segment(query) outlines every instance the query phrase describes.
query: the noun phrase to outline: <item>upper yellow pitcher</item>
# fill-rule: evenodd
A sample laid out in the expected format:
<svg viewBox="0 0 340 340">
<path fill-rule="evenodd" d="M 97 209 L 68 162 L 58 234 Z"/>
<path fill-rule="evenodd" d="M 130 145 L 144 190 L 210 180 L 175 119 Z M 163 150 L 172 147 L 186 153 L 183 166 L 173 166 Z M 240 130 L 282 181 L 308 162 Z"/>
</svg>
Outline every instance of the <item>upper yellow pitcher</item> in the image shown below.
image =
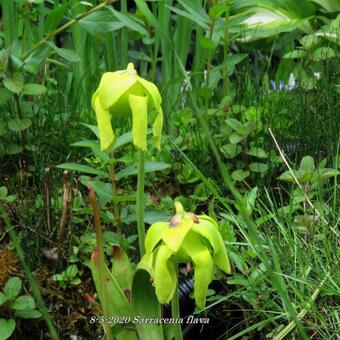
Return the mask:
<svg viewBox="0 0 340 340">
<path fill-rule="evenodd" d="M 160 144 L 163 121 L 163 114 L 161 106 L 162 98 L 156 85 L 138 76 L 133 64 L 129 63 L 126 70 L 121 70 L 114 72 L 107 72 L 103 74 L 99 86 L 93 95 L 92 100 L 92 106 L 95 111 L 99 130 L 101 150 L 108 151 L 112 151 L 115 139 L 115 135 L 111 123 L 111 119 L 115 117 L 121 117 L 123 116 L 132 118 L 132 136 L 134 145 L 138 148 L 144 151 L 147 149 L 147 136 L 148 114 L 152 110 L 156 111 L 156 116 L 154 120 L 152 128 L 153 132 L 153 141 L 155 146 L 160 150 Z"/>
</svg>

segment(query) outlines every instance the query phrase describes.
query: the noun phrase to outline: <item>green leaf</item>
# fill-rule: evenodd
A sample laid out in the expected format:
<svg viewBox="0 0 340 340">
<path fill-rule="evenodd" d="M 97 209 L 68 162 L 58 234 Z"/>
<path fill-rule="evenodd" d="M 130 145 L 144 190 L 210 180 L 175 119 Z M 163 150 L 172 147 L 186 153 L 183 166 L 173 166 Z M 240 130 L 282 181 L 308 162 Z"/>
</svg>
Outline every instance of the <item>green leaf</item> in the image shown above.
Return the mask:
<svg viewBox="0 0 340 340">
<path fill-rule="evenodd" d="M 7 102 L 12 96 L 12 95 L 11 91 L 10 91 L 5 88 L 1 88 L 0 91 L 0 105 L 1 105 Z"/>
<path fill-rule="evenodd" d="M 132 302 L 135 315 L 141 318 L 152 318 L 157 319 L 161 318 L 161 307 L 158 301 L 156 296 L 154 287 L 150 281 L 150 273 L 143 268 L 138 267 L 133 278 L 132 289 Z M 158 325 L 154 323 L 136 323 L 135 326 L 137 330 L 139 339 L 143 339 L 147 340 L 152 339 L 163 340 L 163 325 Z"/>
<path fill-rule="evenodd" d="M 245 126 L 239 121 L 237 119 L 231 118 L 229 118 L 224 121 L 231 127 L 231 128 L 240 134 L 245 134 L 246 132 Z"/>
<path fill-rule="evenodd" d="M 109 174 L 108 173 L 101 170 L 96 169 L 89 166 L 79 164 L 75 163 L 63 163 L 56 166 L 58 168 L 74 171 L 78 171 L 78 172 L 96 175 L 108 178 L 109 176 Z"/>
<path fill-rule="evenodd" d="M 105 282 L 107 293 L 108 299 L 107 303 L 108 311 L 108 316 L 132 316 L 132 307 L 129 303 L 124 293 L 121 289 L 118 283 L 109 270 L 104 262 L 104 268 Z M 103 303 L 104 294 L 101 289 L 102 286 L 99 279 L 99 260 L 98 251 L 96 250 L 92 253 L 91 262 L 91 270 L 97 292 L 99 296 L 100 302 Z"/>
<path fill-rule="evenodd" d="M 302 158 L 300 165 L 300 170 L 304 172 L 309 173 L 313 172 L 315 169 L 315 165 L 313 157 L 310 156 L 306 156 Z"/>
<path fill-rule="evenodd" d="M 14 277 L 12 278 L 11 278 L 7 281 L 3 290 L 4 294 L 8 299 L 12 299 L 16 298 L 19 294 L 22 288 L 22 282 L 20 278 L 18 277 Z"/>
<path fill-rule="evenodd" d="M 148 34 L 144 27 L 142 25 L 135 21 L 131 19 L 126 15 L 120 12 L 116 11 L 113 7 L 109 7 L 109 9 L 120 22 L 126 27 L 143 35 L 147 36 Z"/>
<path fill-rule="evenodd" d="M 283 56 L 283 59 L 298 59 L 303 57 L 306 56 L 306 52 L 303 50 L 295 50 L 291 51 L 287 53 Z"/>
<path fill-rule="evenodd" d="M 70 280 L 74 279 L 77 275 L 78 273 L 78 269 L 77 265 L 73 264 L 69 266 L 68 266 L 64 272 L 63 272 L 65 280 Z"/>
<path fill-rule="evenodd" d="M 310 178 L 310 174 L 307 173 L 307 174 L 301 170 L 293 170 L 293 174 L 289 171 L 285 171 L 283 174 L 282 173 L 278 179 L 283 181 L 290 182 L 295 182 L 295 181 L 294 177 L 295 176 L 298 181 L 298 182 L 302 183 L 308 181 Z M 294 176 L 293 175 L 294 174 Z"/>
<path fill-rule="evenodd" d="M 128 257 L 124 250 L 119 246 L 113 246 L 112 257 L 112 267 L 111 271 L 113 276 L 116 280 L 122 291 L 126 294 L 130 294 L 132 285 L 132 276 L 131 265 Z"/>
<path fill-rule="evenodd" d="M 6 153 L 12 155 L 17 154 L 21 152 L 22 152 L 23 148 L 23 146 L 15 144 L 11 144 L 6 147 Z"/>
<path fill-rule="evenodd" d="M 113 193 L 112 188 L 112 184 L 96 180 L 91 180 L 93 179 L 86 176 L 81 176 L 79 179 L 81 183 L 87 187 L 92 186 L 94 190 L 97 195 L 101 205 L 105 205 L 110 202 L 112 201 Z"/>
<path fill-rule="evenodd" d="M 45 94 L 46 90 L 46 87 L 42 85 L 38 84 L 25 84 L 23 87 L 23 94 L 28 95 L 41 95 Z"/>
<path fill-rule="evenodd" d="M 78 21 L 79 25 L 85 30 L 90 33 L 93 34 L 100 32 L 109 32 L 113 31 L 118 30 L 124 27 L 124 24 L 116 19 L 112 12 L 106 11 L 101 11 L 92 13 L 88 16 Z"/>
<path fill-rule="evenodd" d="M 236 144 L 226 144 L 220 148 L 221 150 L 221 151 L 226 158 L 231 159 L 235 157 L 242 152 L 242 148 L 240 145 Z"/>
<path fill-rule="evenodd" d="M 202 37 L 201 39 L 200 37 L 199 43 L 202 48 L 207 49 L 214 50 L 216 47 L 214 41 L 206 37 Z"/>
<path fill-rule="evenodd" d="M 166 163 L 162 162 L 146 162 L 145 165 L 145 173 L 149 173 L 157 171 L 164 170 L 170 167 L 170 165 Z M 136 175 L 138 172 L 137 166 L 136 165 L 132 165 L 123 169 L 116 173 L 116 180 L 120 180 L 121 179 L 132 175 Z"/>
<path fill-rule="evenodd" d="M 44 32 L 47 33 L 48 33 L 55 30 L 62 19 L 68 7 L 67 4 L 65 4 L 61 6 L 60 5 L 52 10 L 48 15 L 46 18 L 45 24 L 44 25 Z"/>
<path fill-rule="evenodd" d="M 328 47 L 323 47 L 316 49 L 313 53 L 312 58 L 313 60 L 318 61 L 329 60 L 327 59 L 335 58 L 337 55 L 335 51 L 332 48 Z"/>
<path fill-rule="evenodd" d="M 33 309 L 26 309 L 22 310 L 16 310 L 15 315 L 17 317 L 19 317 L 25 319 L 36 319 L 42 317 L 42 315 L 40 312 L 40 311 Z"/>
<path fill-rule="evenodd" d="M 317 176 L 320 180 L 324 180 L 329 178 L 334 177 L 340 174 L 340 172 L 338 170 L 329 168 L 322 168 L 317 171 Z"/>
<path fill-rule="evenodd" d="M 4 319 L 0 319 L 0 340 L 4 340 L 10 338 L 10 337 L 14 331 L 16 326 L 16 323 L 14 319 L 10 319 L 8 320 Z"/>
<path fill-rule="evenodd" d="M 242 181 L 250 175 L 250 172 L 248 171 L 246 171 L 242 169 L 238 169 L 234 171 L 233 172 L 231 176 L 234 181 Z"/>
<path fill-rule="evenodd" d="M 256 147 L 251 147 L 253 148 L 249 148 L 251 149 L 247 151 L 247 154 L 261 159 L 266 158 L 267 158 L 267 154 L 262 148 Z"/>
<path fill-rule="evenodd" d="M 99 133 L 98 127 L 97 125 L 93 125 L 84 123 L 81 124 L 85 126 L 88 128 L 95 134 L 98 139 L 100 138 Z"/>
<path fill-rule="evenodd" d="M 232 134 L 229 138 L 230 143 L 235 144 L 236 144 L 243 140 L 247 137 L 247 134 L 241 134 L 237 132 L 236 132 Z"/>
<path fill-rule="evenodd" d="M 264 163 L 261 163 L 256 162 L 249 164 L 249 167 L 252 172 L 261 173 L 265 173 L 268 169 L 268 165 Z"/>
<path fill-rule="evenodd" d="M 0 189 L 0 198 L 2 199 L 6 198 L 8 193 L 8 189 L 4 186 L 1 186 Z"/>
<path fill-rule="evenodd" d="M 68 61 L 73 62 L 80 62 L 80 58 L 76 52 L 72 50 L 63 48 L 58 48 L 54 43 L 50 42 L 48 44 L 59 56 Z"/>
<path fill-rule="evenodd" d="M 10 91 L 17 94 L 21 92 L 23 88 L 24 80 L 23 82 L 23 77 L 21 73 L 14 73 L 10 76 L 12 77 L 7 77 L 3 79 L 3 85 Z"/>
<path fill-rule="evenodd" d="M 8 121 L 8 128 L 12 131 L 13 131 L 17 132 L 22 131 L 28 128 L 32 125 L 32 123 L 31 119 L 27 118 L 22 118 L 24 119 L 12 119 Z"/>
<path fill-rule="evenodd" d="M 8 300 L 6 296 L 1 292 L 0 293 L 0 306 L 2 306 L 5 302 L 6 304 L 7 299 Z"/>
<path fill-rule="evenodd" d="M 33 309 L 35 308 L 35 302 L 32 296 L 28 295 L 22 295 L 24 296 L 20 296 L 11 304 L 11 308 L 16 310 Z"/>
</svg>

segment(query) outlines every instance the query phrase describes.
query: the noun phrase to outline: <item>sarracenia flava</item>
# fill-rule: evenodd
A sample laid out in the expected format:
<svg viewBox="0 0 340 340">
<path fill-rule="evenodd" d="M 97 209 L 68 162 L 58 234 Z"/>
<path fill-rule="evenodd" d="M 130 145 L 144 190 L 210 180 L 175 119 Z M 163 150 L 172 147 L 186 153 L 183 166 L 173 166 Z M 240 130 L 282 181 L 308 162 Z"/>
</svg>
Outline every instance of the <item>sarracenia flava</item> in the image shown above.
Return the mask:
<svg viewBox="0 0 340 340">
<path fill-rule="evenodd" d="M 161 105 L 161 96 L 156 85 L 138 76 L 133 64 L 129 63 L 126 70 L 122 70 L 114 72 L 107 72 L 103 74 L 99 85 L 92 98 L 92 106 L 95 111 L 99 130 L 101 149 L 107 151 L 111 151 L 115 140 L 115 135 L 110 121 L 116 117 L 132 117 L 132 136 L 134 145 L 141 150 L 145 151 L 147 147 L 147 135 L 148 113 L 152 111 L 157 112 L 153 124 L 153 138 L 154 144 L 159 150 L 160 146 L 160 141 L 163 122 L 163 115 Z"/>
<path fill-rule="evenodd" d="M 197 215 L 184 211 L 182 206 L 178 201 L 175 204 L 176 213 L 173 217 L 170 222 L 158 222 L 152 225 L 147 232 L 145 242 L 146 253 L 139 265 L 152 267 L 154 283 L 157 297 L 160 303 L 168 303 L 174 294 L 177 282 L 176 267 L 178 263 L 183 263 L 192 262 L 194 267 L 194 295 L 196 303 L 199 308 L 204 308 L 209 284 L 213 279 L 215 265 L 224 272 L 230 274 L 231 270 L 226 248 L 222 238 L 219 232 L 217 222 L 207 215 Z"/>
</svg>

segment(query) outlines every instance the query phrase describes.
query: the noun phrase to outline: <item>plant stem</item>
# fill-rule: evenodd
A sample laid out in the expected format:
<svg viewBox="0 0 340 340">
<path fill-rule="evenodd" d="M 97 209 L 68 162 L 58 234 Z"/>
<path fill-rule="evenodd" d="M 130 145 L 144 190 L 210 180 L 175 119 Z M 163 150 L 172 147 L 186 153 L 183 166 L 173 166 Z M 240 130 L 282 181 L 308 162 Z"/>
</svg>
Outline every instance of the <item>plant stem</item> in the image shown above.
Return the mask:
<svg viewBox="0 0 340 340">
<path fill-rule="evenodd" d="M 28 281 L 32 289 L 32 293 L 37 303 L 38 307 L 44 318 L 48 327 L 51 336 L 53 340 L 59 340 L 59 337 L 51 319 L 39 289 L 39 287 L 34 278 L 32 272 L 27 263 L 25 259 L 26 255 L 25 255 L 20 243 L 17 238 L 16 234 L 12 225 L 2 205 L 0 205 L 0 214 L 4 222 L 6 227 L 6 231 L 7 231 L 14 246 L 19 259 Z"/>
<path fill-rule="evenodd" d="M 114 215 L 116 222 L 116 230 L 118 235 L 121 236 L 122 234 L 121 220 L 120 217 L 119 204 L 116 200 L 113 204 Z M 114 166 L 112 163 L 109 168 L 110 170 L 111 179 L 112 185 L 113 196 L 116 196 L 117 194 L 116 174 L 115 171 Z"/>
<path fill-rule="evenodd" d="M 23 55 L 22 59 L 24 60 L 27 58 L 40 47 L 55 36 L 61 33 L 67 29 L 80 20 L 111 3 L 114 1 L 106 0 L 89 10 L 79 15 L 54 31 L 49 33 L 42 39 L 37 43 L 33 45 L 31 49 Z"/>
<path fill-rule="evenodd" d="M 181 318 L 180 317 L 179 299 L 178 282 L 178 267 L 176 267 L 176 277 L 177 279 L 175 292 L 172 298 L 171 303 L 171 314 L 172 318 L 177 319 Z M 174 324 L 175 328 L 175 340 L 182 340 L 183 338 L 182 334 L 181 327 L 180 323 L 176 323 Z"/>
<path fill-rule="evenodd" d="M 144 213 L 144 186 L 145 166 L 144 161 L 145 155 L 143 150 L 138 150 L 138 166 L 137 189 L 136 211 L 137 219 L 137 226 L 139 242 L 140 254 L 141 258 L 145 252 L 145 236 Z"/>
<path fill-rule="evenodd" d="M 102 294 L 101 303 L 104 317 L 109 317 L 107 303 L 108 299 L 108 295 L 106 282 L 105 275 L 105 264 L 104 249 L 103 232 L 102 227 L 100 221 L 100 213 L 98 204 L 96 196 L 92 187 L 89 187 L 89 191 L 88 196 L 92 206 L 93 212 L 96 235 L 98 254 L 99 279 L 100 283 L 100 290 Z M 103 325 L 104 327 L 107 340 L 113 340 L 112 336 L 111 327 L 105 319 Z"/>
<path fill-rule="evenodd" d="M 229 53 L 229 28 L 225 26 L 224 35 L 224 43 L 223 50 L 224 60 L 225 62 L 227 58 Z M 223 95 L 227 95 L 228 89 L 228 80 L 229 82 L 228 76 L 228 72 L 227 65 L 223 70 Z M 225 15 L 224 22 L 226 26 L 229 22 L 230 12 L 230 0 L 226 0 L 225 4 L 227 8 Z"/>
</svg>

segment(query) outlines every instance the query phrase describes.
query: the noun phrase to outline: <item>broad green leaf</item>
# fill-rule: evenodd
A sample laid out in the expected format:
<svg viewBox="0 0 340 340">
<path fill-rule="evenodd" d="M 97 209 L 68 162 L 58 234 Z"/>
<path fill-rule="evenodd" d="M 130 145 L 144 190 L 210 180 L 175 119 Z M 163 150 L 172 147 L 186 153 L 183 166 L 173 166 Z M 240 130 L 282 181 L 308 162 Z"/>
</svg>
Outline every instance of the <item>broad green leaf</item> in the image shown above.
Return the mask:
<svg viewBox="0 0 340 340">
<path fill-rule="evenodd" d="M 266 163 L 262 163 L 254 162 L 249 164 L 249 168 L 252 172 L 261 173 L 265 173 L 268 169 L 268 165 Z"/>
<path fill-rule="evenodd" d="M 319 180 L 324 180 L 333 177 L 338 176 L 340 173 L 338 170 L 329 168 L 322 168 L 317 170 L 317 178 L 321 179 Z"/>
<path fill-rule="evenodd" d="M 118 30 L 124 27 L 124 24 L 116 19 L 112 12 L 106 11 L 100 11 L 92 13 L 88 16 L 78 21 L 79 25 L 85 30 L 90 33 L 93 34 L 100 32 L 109 32 L 113 31 Z"/>
<path fill-rule="evenodd" d="M 23 94 L 28 95 L 41 95 L 45 94 L 46 90 L 46 87 L 42 85 L 38 84 L 25 84 L 23 87 L 23 91 L 22 89 Z"/>
<path fill-rule="evenodd" d="M 89 166 L 79 164 L 75 163 L 63 163 L 56 166 L 58 168 L 74 171 L 80 172 L 83 173 L 92 174 L 108 178 L 109 176 L 109 174 L 108 173 L 101 170 L 96 169 Z"/>
<path fill-rule="evenodd" d="M 314 51 L 312 55 L 312 59 L 316 61 L 320 61 L 329 59 L 334 58 L 338 55 L 336 53 L 331 47 L 320 47 Z"/>
<path fill-rule="evenodd" d="M 12 96 L 12 95 L 11 91 L 10 91 L 5 88 L 0 88 L 0 105 L 1 105 L 7 102 Z"/>
<path fill-rule="evenodd" d="M 22 288 L 22 282 L 20 278 L 18 277 L 14 277 L 12 278 L 11 278 L 7 281 L 3 290 L 4 295 L 9 299 L 13 299 L 17 297 L 19 294 Z"/>
<path fill-rule="evenodd" d="M 35 302 L 32 296 L 28 295 L 22 295 L 24 296 L 20 296 L 11 304 L 11 308 L 16 310 L 33 309 L 35 308 Z"/>
<path fill-rule="evenodd" d="M 0 306 L 1 306 L 7 301 L 7 297 L 1 292 L 0 293 Z"/>
<path fill-rule="evenodd" d="M 98 139 L 100 138 L 99 133 L 98 127 L 97 125 L 93 125 L 84 123 L 81 124 L 85 126 L 88 128 L 95 134 Z"/>
<path fill-rule="evenodd" d="M 251 147 L 253 148 L 249 148 L 251 149 L 247 151 L 247 154 L 261 159 L 266 158 L 267 158 L 267 154 L 262 148 L 256 147 Z"/>
<path fill-rule="evenodd" d="M 134 315 L 138 316 L 141 318 L 153 318 L 157 319 L 161 318 L 161 307 L 158 301 L 155 293 L 155 289 L 150 281 L 150 273 L 142 268 L 137 268 L 136 272 L 133 279 L 132 292 L 132 300 Z M 143 340 L 157 339 L 162 340 L 163 338 L 163 326 L 153 323 L 136 323 L 135 326 L 137 330 L 138 335 L 138 339 Z"/>
<path fill-rule="evenodd" d="M 237 132 L 234 132 L 229 138 L 230 143 L 235 144 L 236 144 L 242 141 L 243 140 L 247 137 L 247 134 L 241 134 Z"/>
<path fill-rule="evenodd" d="M 166 163 L 162 162 L 145 162 L 145 173 L 149 173 L 157 171 L 164 170 L 170 167 L 170 165 Z M 126 177 L 133 175 L 137 175 L 138 171 L 138 169 L 136 165 L 132 165 L 121 170 L 116 173 L 116 180 L 119 180 Z"/>
<path fill-rule="evenodd" d="M 235 157 L 242 152 L 242 148 L 240 145 L 236 144 L 226 144 L 220 148 L 221 150 L 221 151 L 226 158 L 231 159 Z"/>
<path fill-rule="evenodd" d="M 0 189 L 0 198 L 6 198 L 7 194 L 8 194 L 8 190 L 5 186 L 1 186 Z"/>
<path fill-rule="evenodd" d="M 255 204 L 255 202 L 257 197 L 258 191 L 258 187 L 255 187 L 249 191 L 246 196 L 246 202 L 248 211 L 252 214 Z"/>
<path fill-rule="evenodd" d="M 6 153 L 12 155 L 17 154 L 23 151 L 23 146 L 21 145 L 15 144 L 11 144 L 7 146 L 6 147 Z"/>
<path fill-rule="evenodd" d="M 118 283 L 104 263 L 105 273 L 105 285 L 107 290 L 109 301 L 107 301 L 108 312 L 108 316 L 132 316 L 132 309 L 124 293 L 121 289 Z M 99 261 L 98 252 L 99 251 L 95 250 L 92 255 L 91 260 L 91 270 L 97 292 L 99 296 L 101 303 L 103 303 L 103 294 L 101 290 L 101 287 L 99 271 Z"/>
<path fill-rule="evenodd" d="M 72 50 L 63 48 L 58 48 L 54 43 L 50 42 L 48 44 L 59 56 L 68 61 L 73 62 L 79 62 L 80 60 L 80 58 L 76 52 Z"/>
<path fill-rule="evenodd" d="M 128 257 L 124 250 L 119 246 L 113 246 L 112 257 L 111 262 L 112 260 L 112 269 L 111 271 L 113 276 L 116 280 L 121 289 L 130 299 L 131 295 L 132 283 L 132 274 L 131 265 Z"/>
<path fill-rule="evenodd" d="M 306 156 L 302 158 L 300 165 L 300 170 L 304 172 L 309 173 L 313 172 L 315 170 L 315 166 L 314 159 L 310 156 Z"/>
<path fill-rule="evenodd" d="M 61 21 L 68 7 L 67 4 L 66 4 L 56 7 L 52 10 L 51 11 L 46 18 L 46 20 L 44 26 L 44 30 L 45 34 L 51 32 L 56 29 L 58 25 Z"/>
<path fill-rule="evenodd" d="M 306 56 L 306 52 L 303 50 L 294 50 L 289 52 L 285 54 L 284 53 L 283 59 L 299 59 Z"/>
<path fill-rule="evenodd" d="M 20 318 L 27 319 L 36 319 L 42 317 L 42 315 L 40 312 L 40 311 L 33 309 L 26 309 L 22 310 L 16 310 L 15 312 L 15 316 Z"/>
<path fill-rule="evenodd" d="M 116 11 L 113 7 L 109 7 L 109 9 L 120 22 L 126 27 L 143 35 L 147 36 L 149 34 L 148 33 L 142 25 L 136 21 L 131 19 L 126 15 L 120 12 Z"/>
<path fill-rule="evenodd" d="M 107 183 L 97 180 L 93 180 L 93 179 L 86 176 L 81 176 L 79 179 L 81 183 L 87 187 L 91 186 L 94 190 L 101 204 L 101 205 L 105 205 L 108 203 L 112 201 L 113 193 L 112 189 L 112 185 L 111 183 Z"/>
<path fill-rule="evenodd" d="M 232 172 L 231 176 L 234 181 L 242 181 L 250 175 L 250 172 L 248 171 L 246 171 L 242 169 L 238 169 Z"/>
<path fill-rule="evenodd" d="M 12 131 L 13 131 L 17 132 L 22 131 L 28 128 L 32 125 L 32 123 L 31 119 L 27 118 L 22 118 L 24 119 L 12 119 L 8 121 L 8 128 Z"/>
<path fill-rule="evenodd" d="M 71 144 L 71 146 L 80 147 L 97 148 L 99 149 L 99 142 L 95 140 L 82 140 L 78 142 L 76 142 Z"/>
<path fill-rule="evenodd" d="M 2 340 L 9 339 L 14 331 L 16 326 L 16 323 L 14 319 L 10 319 L 8 320 L 4 319 L 0 319 L 0 340 Z"/>
<path fill-rule="evenodd" d="M 23 88 L 24 83 L 22 74 L 18 72 L 12 74 L 11 77 L 7 77 L 3 79 L 3 85 L 10 91 L 17 94 L 21 92 Z"/>
<path fill-rule="evenodd" d="M 202 37 L 199 41 L 200 46 L 205 49 L 213 50 L 217 47 L 216 46 L 213 40 L 206 37 Z"/>
<path fill-rule="evenodd" d="M 232 118 L 227 118 L 225 122 L 234 130 L 240 134 L 245 134 L 247 132 L 244 126 L 241 122 L 236 119 Z"/>
</svg>

